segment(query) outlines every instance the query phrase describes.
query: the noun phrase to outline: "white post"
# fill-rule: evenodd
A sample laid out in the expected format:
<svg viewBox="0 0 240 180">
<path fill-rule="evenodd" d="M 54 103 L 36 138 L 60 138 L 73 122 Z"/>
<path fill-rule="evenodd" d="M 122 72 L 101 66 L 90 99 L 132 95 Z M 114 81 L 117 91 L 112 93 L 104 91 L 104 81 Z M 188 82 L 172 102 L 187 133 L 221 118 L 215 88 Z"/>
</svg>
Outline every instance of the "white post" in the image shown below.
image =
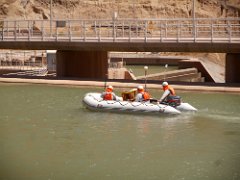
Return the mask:
<svg viewBox="0 0 240 180">
<path fill-rule="evenodd" d="M 147 74 L 148 66 L 144 66 L 145 74 L 145 90 L 146 92 L 146 88 L 147 78 Z"/>
<path fill-rule="evenodd" d="M 164 75 L 164 82 L 166 78 L 166 71 L 168 67 L 168 64 L 165 64 Z"/>
</svg>

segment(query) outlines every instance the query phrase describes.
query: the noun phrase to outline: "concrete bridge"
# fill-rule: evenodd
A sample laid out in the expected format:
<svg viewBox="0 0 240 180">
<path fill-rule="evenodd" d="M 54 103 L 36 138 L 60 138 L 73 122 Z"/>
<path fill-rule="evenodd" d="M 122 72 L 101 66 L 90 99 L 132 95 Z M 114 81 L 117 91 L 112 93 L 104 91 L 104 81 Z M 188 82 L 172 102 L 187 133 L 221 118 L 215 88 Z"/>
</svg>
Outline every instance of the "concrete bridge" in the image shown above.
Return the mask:
<svg viewBox="0 0 240 180">
<path fill-rule="evenodd" d="M 0 49 L 18 49 L 41 50 L 48 50 L 52 49 L 57 50 L 57 76 L 91 78 L 104 78 L 107 72 L 108 62 L 108 51 L 122 51 L 173 52 L 198 52 L 227 53 L 226 60 L 226 82 L 240 82 L 240 18 L 199 18 L 193 19 L 186 18 L 182 19 L 125 19 L 91 20 L 24 20 L 2 21 L 0 28 Z"/>
</svg>

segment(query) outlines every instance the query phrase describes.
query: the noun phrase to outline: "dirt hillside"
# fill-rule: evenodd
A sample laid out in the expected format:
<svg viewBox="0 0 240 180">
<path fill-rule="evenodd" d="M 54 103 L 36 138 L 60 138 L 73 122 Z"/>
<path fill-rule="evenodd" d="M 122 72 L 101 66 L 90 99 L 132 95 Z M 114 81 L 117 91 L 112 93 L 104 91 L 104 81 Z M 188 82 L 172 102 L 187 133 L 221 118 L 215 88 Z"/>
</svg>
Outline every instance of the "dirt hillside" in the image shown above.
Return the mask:
<svg viewBox="0 0 240 180">
<path fill-rule="evenodd" d="M 192 0 L 123 0 L 52 0 L 52 10 L 53 18 L 57 19 L 74 18 L 80 19 L 85 18 L 111 18 L 113 13 L 114 12 L 118 12 L 118 17 L 123 18 L 164 18 L 183 17 L 187 18 L 192 16 Z M 0 18 L 15 19 L 50 19 L 50 0 L 0 0 Z M 195 11 L 196 17 L 225 17 L 227 16 L 240 17 L 240 0 L 195 0 Z"/>
</svg>

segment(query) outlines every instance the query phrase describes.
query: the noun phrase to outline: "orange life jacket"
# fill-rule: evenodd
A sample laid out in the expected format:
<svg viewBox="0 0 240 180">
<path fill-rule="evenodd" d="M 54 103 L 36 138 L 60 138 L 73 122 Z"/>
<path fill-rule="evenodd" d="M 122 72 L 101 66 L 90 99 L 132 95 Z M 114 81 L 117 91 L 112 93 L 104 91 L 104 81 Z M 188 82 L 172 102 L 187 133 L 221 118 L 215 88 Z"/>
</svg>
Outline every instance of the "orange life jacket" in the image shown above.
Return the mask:
<svg viewBox="0 0 240 180">
<path fill-rule="evenodd" d="M 150 94 L 147 92 L 141 92 L 143 96 L 143 99 L 146 101 L 150 99 Z"/>
<path fill-rule="evenodd" d="M 107 92 L 107 94 L 106 92 L 103 98 L 105 100 L 113 100 L 113 97 L 111 92 Z"/>
<path fill-rule="evenodd" d="M 113 100 L 112 90 L 108 88 L 107 87 L 105 94 L 103 98 L 103 100 Z"/>
<path fill-rule="evenodd" d="M 164 92 L 165 90 L 169 90 L 171 95 L 175 96 L 176 94 L 174 90 L 171 86 L 167 85 L 168 86 L 164 86 L 163 88 Z"/>
</svg>

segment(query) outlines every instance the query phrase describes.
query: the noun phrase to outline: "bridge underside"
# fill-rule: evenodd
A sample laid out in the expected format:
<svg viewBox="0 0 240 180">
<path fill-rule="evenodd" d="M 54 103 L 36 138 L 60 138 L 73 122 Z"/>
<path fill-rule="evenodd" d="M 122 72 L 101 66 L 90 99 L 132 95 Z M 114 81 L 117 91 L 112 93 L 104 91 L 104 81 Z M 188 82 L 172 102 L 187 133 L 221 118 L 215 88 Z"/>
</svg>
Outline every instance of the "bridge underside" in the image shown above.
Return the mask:
<svg viewBox="0 0 240 180">
<path fill-rule="evenodd" d="M 60 77 L 76 77 L 92 79 L 104 79 L 106 76 L 108 68 L 108 60 L 107 51 L 71 51 L 59 50 L 61 51 L 57 51 L 57 76 Z"/>
<path fill-rule="evenodd" d="M 88 51 L 66 50 L 58 50 L 57 53 L 57 76 L 60 77 L 74 77 L 92 79 L 105 79 L 108 69 L 108 55 L 107 51 Z M 226 56 L 226 83 L 240 83 L 240 53 L 228 53 Z"/>
<path fill-rule="evenodd" d="M 226 56 L 226 83 L 240 83 L 240 53 L 228 53 Z"/>
<path fill-rule="evenodd" d="M 76 77 L 94 79 L 103 79 L 106 77 L 108 65 L 108 59 L 107 52 L 109 51 L 142 52 L 191 52 L 228 53 L 226 57 L 226 83 L 240 83 L 240 43 L 228 43 L 230 44 L 222 43 L 187 43 L 151 42 L 91 42 L 41 42 L 36 41 L 28 42 L 18 42 L 6 41 L 0 43 L 0 49 L 20 49 L 28 49 L 30 50 L 57 49 L 57 77 Z"/>
<path fill-rule="evenodd" d="M 52 42 L 32 41 L 18 41 L 17 43 L 14 41 L 5 41 L 0 43 L 0 49 L 13 49 L 36 50 L 66 50 L 73 51 L 71 50 L 78 51 L 108 51 L 131 52 L 199 52 L 208 53 L 206 52 L 213 53 L 240 53 L 240 43 L 203 43 L 199 42 L 199 43 L 194 42 L 190 43 L 178 42 L 159 42 L 161 41 L 155 42 L 118 42 L 68 42 L 62 41 L 64 42 L 56 41 Z"/>
</svg>

